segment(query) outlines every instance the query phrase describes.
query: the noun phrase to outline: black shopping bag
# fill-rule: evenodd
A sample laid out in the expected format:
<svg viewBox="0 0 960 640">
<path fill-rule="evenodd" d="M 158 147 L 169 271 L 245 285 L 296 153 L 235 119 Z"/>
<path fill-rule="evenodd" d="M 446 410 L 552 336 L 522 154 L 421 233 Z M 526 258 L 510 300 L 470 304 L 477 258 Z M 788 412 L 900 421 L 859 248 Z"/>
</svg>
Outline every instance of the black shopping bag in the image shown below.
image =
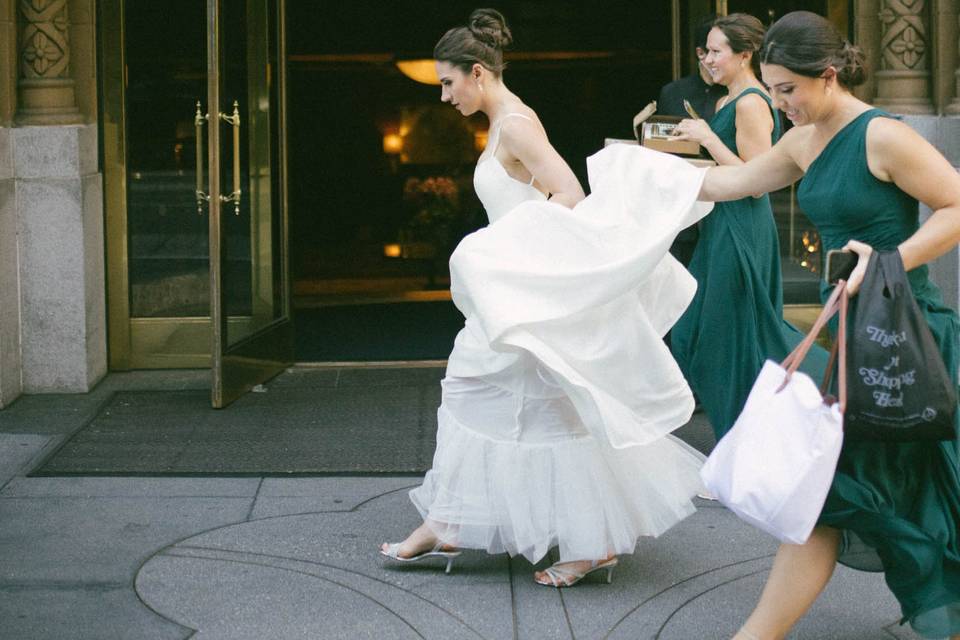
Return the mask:
<svg viewBox="0 0 960 640">
<path fill-rule="evenodd" d="M 957 404 L 956 390 L 947 372 L 939 350 L 910 287 L 899 251 L 873 252 L 858 296 L 856 314 L 848 344 L 848 400 L 845 416 L 845 435 L 849 438 L 895 441 L 926 440 L 949 440 L 955 438 L 954 420 Z"/>
</svg>

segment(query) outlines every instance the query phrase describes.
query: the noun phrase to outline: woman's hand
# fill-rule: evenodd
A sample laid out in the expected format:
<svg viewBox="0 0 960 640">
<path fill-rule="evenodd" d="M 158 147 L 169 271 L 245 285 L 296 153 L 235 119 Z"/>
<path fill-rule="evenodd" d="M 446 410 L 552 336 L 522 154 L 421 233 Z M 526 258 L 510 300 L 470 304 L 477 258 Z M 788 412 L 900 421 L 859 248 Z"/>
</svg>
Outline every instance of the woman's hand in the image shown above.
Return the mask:
<svg viewBox="0 0 960 640">
<path fill-rule="evenodd" d="M 862 284 L 870 257 L 873 252 L 873 248 L 869 245 L 855 240 L 850 240 L 842 249 L 846 251 L 851 251 L 859 255 L 857 265 L 853 270 L 847 282 L 847 290 L 848 298 L 856 295 L 859 289 Z"/>
<path fill-rule="evenodd" d="M 711 128 L 707 121 L 700 119 L 683 119 L 674 130 L 675 139 L 695 141 L 708 152 L 709 156 L 720 165 L 742 165 L 745 161 L 729 149 Z"/>
<path fill-rule="evenodd" d="M 679 140 L 692 140 L 697 142 L 703 146 L 707 146 L 707 142 L 713 139 L 715 135 L 707 122 L 702 119 L 684 119 L 679 123 L 674 131 L 675 137 Z"/>
</svg>

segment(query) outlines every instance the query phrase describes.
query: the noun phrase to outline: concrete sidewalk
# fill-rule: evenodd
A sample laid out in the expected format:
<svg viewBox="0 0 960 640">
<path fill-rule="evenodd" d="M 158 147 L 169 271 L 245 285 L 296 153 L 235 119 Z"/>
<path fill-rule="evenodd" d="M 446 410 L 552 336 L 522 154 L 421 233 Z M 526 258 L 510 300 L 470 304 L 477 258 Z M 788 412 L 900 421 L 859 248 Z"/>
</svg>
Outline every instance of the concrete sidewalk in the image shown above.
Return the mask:
<svg viewBox="0 0 960 640">
<path fill-rule="evenodd" d="M 634 555 L 622 558 L 610 585 L 594 579 L 565 591 L 534 585 L 527 561 L 466 551 L 446 576 L 440 563 L 397 565 L 384 561 L 375 553 L 379 542 L 400 540 L 419 520 L 405 493 L 419 481 L 408 477 L 235 478 L 29 478 L 25 475 L 41 458 L 92 417 L 113 390 L 137 388 L 174 389 L 206 387 L 206 372 L 140 372 L 112 375 L 88 395 L 26 396 L 0 414 L 0 640 L 185 639 L 199 640 L 368 638 L 613 639 L 657 638 L 679 640 L 729 638 L 753 607 L 776 549 L 776 541 L 744 524 L 716 503 L 700 502 L 698 512 L 658 539 L 641 541 Z M 825 593 L 790 638 L 842 640 L 917 637 L 898 623 L 899 609 L 880 576 L 839 568 Z"/>
</svg>

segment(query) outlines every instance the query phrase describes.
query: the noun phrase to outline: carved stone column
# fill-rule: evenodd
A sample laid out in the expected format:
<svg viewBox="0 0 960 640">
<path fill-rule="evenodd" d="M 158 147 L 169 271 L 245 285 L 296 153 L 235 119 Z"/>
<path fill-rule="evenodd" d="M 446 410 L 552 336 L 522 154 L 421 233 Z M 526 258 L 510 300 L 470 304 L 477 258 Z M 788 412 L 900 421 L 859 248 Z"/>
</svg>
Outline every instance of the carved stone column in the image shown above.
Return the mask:
<svg viewBox="0 0 960 640">
<path fill-rule="evenodd" d="M 73 80 L 70 75 L 69 21 L 66 0 L 19 0 L 19 59 L 20 65 L 17 122 L 26 125 L 70 124 L 82 122 L 82 118 L 77 106 Z"/>
<path fill-rule="evenodd" d="M 929 9 L 927 0 L 882 0 L 879 14 L 881 29 L 880 54 L 880 69 L 877 73 L 877 105 L 898 113 L 913 114 L 930 114 L 934 112 L 931 99 L 930 46 Z"/>
<path fill-rule="evenodd" d="M 957 30 L 958 38 L 952 42 L 945 43 L 945 46 L 951 46 L 955 48 L 955 54 L 956 68 L 954 72 L 955 91 L 953 99 L 947 107 L 946 111 L 951 114 L 960 115 L 960 13 L 956 16 L 957 22 Z"/>
<path fill-rule="evenodd" d="M 863 51 L 869 72 L 865 83 L 854 88 L 854 94 L 860 99 L 872 104 L 876 99 L 876 89 L 877 79 L 876 74 L 880 69 L 880 49 L 881 31 L 879 19 L 880 5 L 880 0 L 855 0 L 853 15 L 854 25 L 854 43 Z"/>
</svg>

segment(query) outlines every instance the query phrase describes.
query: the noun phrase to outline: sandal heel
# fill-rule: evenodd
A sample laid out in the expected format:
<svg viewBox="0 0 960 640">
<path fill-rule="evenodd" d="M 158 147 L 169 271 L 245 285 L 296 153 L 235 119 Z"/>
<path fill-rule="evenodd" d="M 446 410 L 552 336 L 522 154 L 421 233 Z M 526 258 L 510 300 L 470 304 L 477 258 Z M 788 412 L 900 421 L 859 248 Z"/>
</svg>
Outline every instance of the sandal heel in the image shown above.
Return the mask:
<svg viewBox="0 0 960 640">
<path fill-rule="evenodd" d="M 549 567 L 543 572 L 546 576 L 549 582 L 539 580 L 535 578 L 535 582 L 542 585 L 557 588 L 570 587 L 578 583 L 594 572 L 606 570 L 606 584 L 612 584 L 612 573 L 618 562 L 616 558 L 615 557 L 602 561 L 594 561 L 589 569 L 581 573 L 572 570 L 565 566 L 566 562 L 559 562 Z"/>
</svg>

